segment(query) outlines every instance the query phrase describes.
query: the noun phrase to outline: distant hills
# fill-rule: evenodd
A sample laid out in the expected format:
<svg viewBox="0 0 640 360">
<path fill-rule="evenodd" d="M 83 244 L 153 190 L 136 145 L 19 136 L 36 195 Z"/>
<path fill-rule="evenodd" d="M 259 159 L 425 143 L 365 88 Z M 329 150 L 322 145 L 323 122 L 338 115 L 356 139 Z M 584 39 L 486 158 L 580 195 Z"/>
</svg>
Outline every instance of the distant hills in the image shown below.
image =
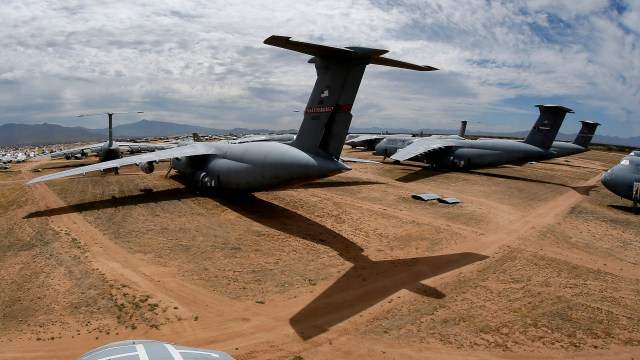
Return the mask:
<svg viewBox="0 0 640 360">
<path fill-rule="evenodd" d="M 82 127 L 67 127 L 51 124 L 40 124 L 32 125 L 11 123 L 0 126 L 0 147 L 35 145 L 44 145 L 90 141 L 105 141 L 108 137 L 108 128 L 100 129 L 89 129 Z M 195 132 L 201 134 L 237 134 L 260 133 L 296 133 L 294 129 L 287 130 L 251 129 L 244 128 L 224 129 L 218 129 L 199 126 L 179 124 L 159 121 L 143 120 L 136 123 L 113 126 L 114 138 L 169 137 L 167 136 L 189 135 Z"/>
<path fill-rule="evenodd" d="M 33 125 L 9 123 L 0 126 L 0 146 L 13 146 L 69 143 L 83 141 L 96 141 L 105 140 L 104 136 L 94 133 L 87 129 L 82 127 L 65 127 L 53 124 L 43 124 Z"/>
<path fill-rule="evenodd" d="M 9 123 L 0 126 L 0 146 L 42 145 L 88 141 L 105 141 L 108 136 L 108 129 L 89 129 L 82 127 L 68 127 L 52 124 L 44 124 L 30 125 Z M 194 132 L 201 134 L 238 134 L 261 133 L 295 133 L 296 129 L 282 130 L 237 128 L 229 129 L 220 129 L 149 120 L 142 120 L 136 123 L 113 126 L 114 138 L 164 137 L 190 134 Z M 455 134 L 458 130 L 426 129 L 415 130 L 400 128 L 385 128 L 374 127 L 370 128 L 350 128 L 351 133 L 409 133 L 440 134 Z M 625 138 L 595 134 L 593 143 L 630 146 L 640 148 L 640 136 Z M 506 133 L 468 131 L 469 135 L 483 136 L 524 138 L 529 131 L 522 131 Z M 576 135 L 560 133 L 557 139 L 565 141 L 572 140 Z"/>
</svg>

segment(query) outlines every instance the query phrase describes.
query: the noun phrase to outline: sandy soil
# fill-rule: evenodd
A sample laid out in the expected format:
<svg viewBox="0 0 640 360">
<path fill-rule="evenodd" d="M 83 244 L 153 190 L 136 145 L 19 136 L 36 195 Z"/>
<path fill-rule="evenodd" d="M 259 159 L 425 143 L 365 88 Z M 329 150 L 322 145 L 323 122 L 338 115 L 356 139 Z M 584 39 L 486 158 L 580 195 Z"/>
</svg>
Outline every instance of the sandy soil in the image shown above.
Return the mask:
<svg viewBox="0 0 640 360">
<path fill-rule="evenodd" d="M 237 359 L 291 359 L 298 355 L 305 359 L 442 359 L 639 358 L 640 350 L 640 228 L 628 201 L 621 200 L 597 184 L 602 171 L 616 163 L 624 154 L 594 151 L 572 157 L 518 167 L 509 166 L 467 173 L 441 173 L 416 164 L 353 164 L 350 172 L 293 189 L 233 196 L 204 196 L 186 191 L 174 177 L 165 178 L 166 163 L 149 176 L 133 168 L 121 170 L 121 175 L 94 175 L 26 186 L 25 182 L 34 176 L 93 161 L 49 161 L 16 165 L 0 174 L 0 359 L 70 359 L 109 342 L 127 339 L 154 339 L 226 351 Z M 463 203 L 452 205 L 412 200 L 410 194 L 427 192 L 458 197 Z M 344 156 L 373 158 L 367 151 L 345 149 Z M 33 167 L 44 167 L 43 173 L 30 173 Z"/>
</svg>

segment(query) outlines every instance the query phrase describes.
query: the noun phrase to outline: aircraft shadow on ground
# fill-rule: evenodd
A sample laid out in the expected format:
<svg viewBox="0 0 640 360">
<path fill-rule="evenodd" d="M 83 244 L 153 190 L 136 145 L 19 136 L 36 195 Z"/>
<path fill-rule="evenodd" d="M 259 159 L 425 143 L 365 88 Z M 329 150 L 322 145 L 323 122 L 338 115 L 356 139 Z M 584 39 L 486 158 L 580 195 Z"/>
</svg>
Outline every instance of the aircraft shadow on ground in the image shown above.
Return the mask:
<svg viewBox="0 0 640 360">
<path fill-rule="evenodd" d="M 442 172 L 430 167 L 421 167 L 419 170 L 411 172 L 400 177 L 395 180 L 403 183 L 408 183 L 420 180 L 429 178 L 437 175 L 442 174 Z"/>
<path fill-rule="evenodd" d="M 278 205 L 261 199 L 249 194 L 241 196 L 213 198 L 224 206 L 256 222 L 273 229 L 332 249 L 345 260 L 354 265 L 316 298 L 290 319 L 290 324 L 302 339 L 307 340 L 315 337 L 327 331 L 332 327 L 375 305 L 390 296 L 403 289 L 411 291 L 419 295 L 436 299 L 446 297 L 441 291 L 420 282 L 433 277 L 487 258 L 487 256 L 474 253 L 461 253 L 402 259 L 374 261 L 363 255 L 364 250 L 358 245 L 336 232 L 302 215 Z"/>
<path fill-rule="evenodd" d="M 633 212 L 633 208 L 632 206 L 618 205 L 613 205 L 611 204 L 606 206 L 615 209 L 619 211 L 625 212 L 633 215 L 640 215 L 640 209 L 638 213 L 639 214 L 634 214 Z"/>
<path fill-rule="evenodd" d="M 306 183 L 296 187 L 300 189 L 308 189 L 325 188 L 340 187 L 360 186 L 367 185 L 378 185 L 385 184 L 381 182 L 369 181 L 324 181 L 320 182 L 312 182 Z"/>
<path fill-rule="evenodd" d="M 542 161 L 541 163 L 545 164 L 562 166 L 587 169 L 593 170 L 606 171 L 607 169 L 608 168 L 589 166 L 581 165 L 564 162 L 552 162 Z"/>
<path fill-rule="evenodd" d="M 479 175 L 484 176 L 504 179 L 511 180 L 527 182 L 545 184 L 559 186 L 569 188 L 573 190 L 582 195 L 589 196 L 590 192 L 594 189 L 598 187 L 598 185 L 574 186 L 570 186 L 565 184 L 543 180 L 533 179 L 510 175 L 499 174 L 471 171 L 470 173 Z"/>
<path fill-rule="evenodd" d="M 196 196 L 182 188 L 174 188 L 165 190 L 155 191 L 151 189 L 140 189 L 141 194 L 131 195 L 120 197 L 112 197 L 108 199 L 92 201 L 84 203 L 70 205 L 49 209 L 36 211 L 28 214 L 24 217 L 25 219 L 60 215 L 112 208 L 142 204 L 185 199 Z"/>
</svg>

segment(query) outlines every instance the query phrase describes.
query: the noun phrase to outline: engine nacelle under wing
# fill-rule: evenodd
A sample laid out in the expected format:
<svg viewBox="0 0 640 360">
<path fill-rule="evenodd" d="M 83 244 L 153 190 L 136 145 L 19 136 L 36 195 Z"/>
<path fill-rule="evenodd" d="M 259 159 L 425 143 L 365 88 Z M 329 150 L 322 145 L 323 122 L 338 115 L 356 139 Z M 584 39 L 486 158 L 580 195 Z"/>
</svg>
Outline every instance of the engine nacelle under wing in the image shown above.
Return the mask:
<svg viewBox="0 0 640 360">
<path fill-rule="evenodd" d="M 155 168 L 154 162 L 152 161 L 147 161 L 149 162 L 144 162 L 139 165 L 140 168 L 142 172 L 146 174 L 150 174 L 154 172 Z"/>
</svg>

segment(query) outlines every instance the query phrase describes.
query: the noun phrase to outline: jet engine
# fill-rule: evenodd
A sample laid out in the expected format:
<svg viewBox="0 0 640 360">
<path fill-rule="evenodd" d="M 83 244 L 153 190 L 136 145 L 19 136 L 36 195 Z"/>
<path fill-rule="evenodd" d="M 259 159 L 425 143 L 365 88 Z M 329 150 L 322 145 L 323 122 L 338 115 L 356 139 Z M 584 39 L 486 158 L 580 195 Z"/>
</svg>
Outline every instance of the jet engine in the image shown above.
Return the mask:
<svg viewBox="0 0 640 360">
<path fill-rule="evenodd" d="M 150 174 L 154 172 L 155 168 L 154 162 L 152 161 L 147 161 L 149 162 L 144 162 L 139 165 L 142 172 L 146 174 Z"/>
<path fill-rule="evenodd" d="M 194 173 L 194 181 L 197 186 L 202 187 L 208 187 L 215 186 L 214 182 L 211 178 L 206 172 L 202 171 L 198 171 Z"/>
</svg>

